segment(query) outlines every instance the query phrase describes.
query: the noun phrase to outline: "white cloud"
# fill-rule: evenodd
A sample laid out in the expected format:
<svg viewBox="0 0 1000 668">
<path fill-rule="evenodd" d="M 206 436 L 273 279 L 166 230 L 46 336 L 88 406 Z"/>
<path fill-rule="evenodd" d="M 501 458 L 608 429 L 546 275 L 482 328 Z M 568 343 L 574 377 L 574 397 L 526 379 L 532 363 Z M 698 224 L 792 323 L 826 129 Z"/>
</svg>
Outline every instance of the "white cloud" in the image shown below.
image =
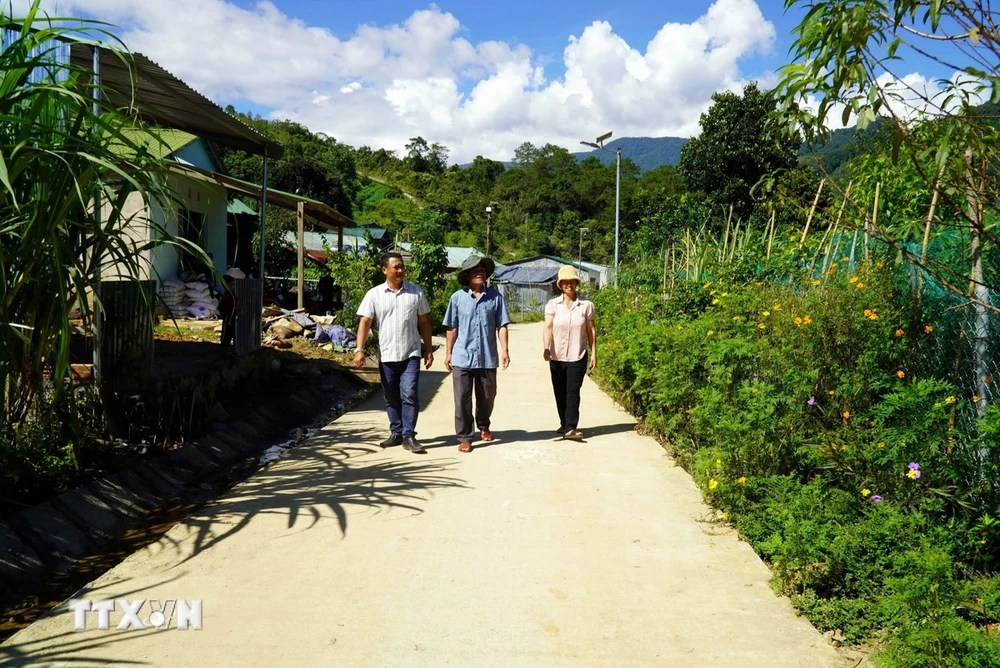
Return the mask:
<svg viewBox="0 0 1000 668">
<path fill-rule="evenodd" d="M 127 46 L 148 56 L 212 99 L 240 106 L 241 101 L 273 109 L 273 117 L 292 119 L 351 144 L 398 149 L 417 134 L 449 146 L 453 160 L 468 161 L 477 154 L 508 158 L 522 141 L 557 143 L 575 149 L 579 142 L 612 128 L 617 136 L 689 136 L 698 132 L 698 119 L 715 91 L 739 88 L 746 80 L 738 65 L 744 56 L 771 49 L 776 33 L 753 0 L 717 0 L 693 23 L 665 23 L 645 47 L 628 44 L 607 22 L 596 21 L 577 35 L 568 35 L 563 57 L 564 74 L 550 81 L 529 46 L 495 41 L 473 43 L 464 37 L 459 18 L 434 6 L 414 12 L 404 23 L 386 26 L 362 25 L 347 39 L 283 14 L 272 2 L 263 1 L 246 10 L 222 0 L 48 0 L 46 9 L 64 15 L 78 11 L 118 25 Z"/>
</svg>

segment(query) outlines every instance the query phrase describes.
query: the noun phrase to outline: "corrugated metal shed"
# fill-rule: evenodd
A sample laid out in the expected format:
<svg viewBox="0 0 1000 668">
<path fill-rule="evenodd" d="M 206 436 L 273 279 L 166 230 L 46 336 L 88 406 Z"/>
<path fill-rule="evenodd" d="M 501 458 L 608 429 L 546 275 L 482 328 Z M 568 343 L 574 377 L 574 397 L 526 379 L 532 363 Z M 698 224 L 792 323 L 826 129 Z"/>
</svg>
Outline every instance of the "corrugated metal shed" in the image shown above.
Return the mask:
<svg viewBox="0 0 1000 668">
<path fill-rule="evenodd" d="M 230 147 L 273 158 L 280 158 L 285 151 L 282 145 L 262 135 L 190 87 L 141 53 L 125 54 L 108 48 L 76 43 L 70 45 L 70 63 L 75 67 L 87 70 L 93 69 L 93 48 L 99 48 L 100 77 L 107 102 L 128 114 L 137 116 L 148 124 L 182 130 Z"/>
<path fill-rule="evenodd" d="M 550 284 L 556 280 L 559 270 L 559 266 L 543 267 L 533 266 L 529 267 L 513 265 L 508 265 L 502 269 L 497 271 L 493 279 L 496 282 L 501 282 L 515 284 L 535 285 Z"/>
</svg>

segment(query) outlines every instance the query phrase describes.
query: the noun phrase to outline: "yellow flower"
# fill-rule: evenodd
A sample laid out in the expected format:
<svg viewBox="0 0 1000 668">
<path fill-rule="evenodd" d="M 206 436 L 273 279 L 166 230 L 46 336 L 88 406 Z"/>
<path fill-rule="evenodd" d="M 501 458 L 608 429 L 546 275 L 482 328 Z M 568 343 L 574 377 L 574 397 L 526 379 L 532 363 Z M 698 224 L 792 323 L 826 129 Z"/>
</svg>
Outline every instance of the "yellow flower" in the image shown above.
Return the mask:
<svg viewBox="0 0 1000 668">
<path fill-rule="evenodd" d="M 739 321 L 741 318 L 741 316 L 735 316 L 731 319 L 734 321 Z"/>
<path fill-rule="evenodd" d="M 758 388 L 754 387 L 755 388 L 751 388 L 752 393 L 756 393 L 758 392 Z"/>
<path fill-rule="evenodd" d="M 776 304 L 772 306 L 772 310 L 779 310 L 781 309 L 781 305 L 778 303 L 776 303 Z"/>
<path fill-rule="evenodd" d="M 884 448 L 885 444 L 884 442 L 879 442 L 878 444 L 877 442 L 877 447 L 880 448 Z"/>
<path fill-rule="evenodd" d="M 847 256 L 843 256 L 845 257 L 842 257 L 842 261 L 845 262 L 849 262 L 850 260 L 851 259 Z"/>
<path fill-rule="evenodd" d="M 864 288 L 864 284 L 860 282 L 859 282 L 855 284 L 855 287 L 859 289 Z"/>
<path fill-rule="evenodd" d="M 835 390 L 830 390 L 829 389 L 828 394 L 831 395 L 831 396 L 835 394 Z"/>
<path fill-rule="evenodd" d="M 703 289 L 707 289 L 711 284 L 711 282 L 707 282 L 703 285 Z"/>
<path fill-rule="evenodd" d="M 763 311 L 762 314 L 765 317 L 769 317 L 770 313 L 769 311 Z"/>
<path fill-rule="evenodd" d="M 854 283 L 858 281 L 859 280 L 857 276 L 853 276 L 848 279 L 849 284 L 850 283 Z"/>
<path fill-rule="evenodd" d="M 683 326 L 679 325 L 677 326 L 677 330 L 682 330 L 683 328 Z"/>
<path fill-rule="evenodd" d="M 950 396 L 945 399 L 945 403 L 948 404 L 954 404 L 956 400 L 954 396 Z"/>
<path fill-rule="evenodd" d="M 901 329 L 897 329 L 894 333 L 897 337 L 903 336 L 905 332 Z"/>
<path fill-rule="evenodd" d="M 728 296 L 728 293 L 726 292 L 724 292 L 720 294 L 722 295 L 720 296 L 724 297 Z"/>
<path fill-rule="evenodd" d="M 897 377 L 901 379 L 905 377 L 905 372 L 902 370 L 898 370 L 896 373 Z"/>
<path fill-rule="evenodd" d="M 719 484 L 717 480 L 713 479 L 709 481 L 708 486 L 710 490 L 714 490 L 718 485 Z"/>
<path fill-rule="evenodd" d="M 928 325 L 924 327 L 924 329 L 925 333 L 929 334 L 932 333 L 933 329 L 933 327 L 929 325 Z"/>
<path fill-rule="evenodd" d="M 871 493 L 872 492 L 868 489 L 866 488 L 861 490 L 861 494 L 866 497 L 870 495 Z"/>
<path fill-rule="evenodd" d="M 845 419 L 849 419 L 850 417 L 850 411 L 843 411 L 842 416 Z"/>
<path fill-rule="evenodd" d="M 804 324 L 808 324 L 807 325 L 812 323 L 812 320 L 810 316 L 806 315 L 803 320 Z"/>
<path fill-rule="evenodd" d="M 714 334 L 714 330 L 709 330 L 706 335 L 707 336 L 711 336 Z"/>
<path fill-rule="evenodd" d="M 745 484 L 747 479 L 745 476 L 740 476 L 737 480 L 738 483 L 741 484 Z"/>
<path fill-rule="evenodd" d="M 720 459 L 716 459 L 715 464 L 716 468 L 721 468 L 722 466 L 722 460 Z"/>
<path fill-rule="evenodd" d="M 757 323 L 757 327 L 761 329 L 766 329 L 767 326 L 763 323 Z"/>
<path fill-rule="evenodd" d="M 973 394 L 975 395 L 972 395 L 972 400 L 974 403 L 980 401 L 980 397 L 981 396 Z"/>
<path fill-rule="evenodd" d="M 717 298 L 715 299 L 713 299 L 711 303 L 713 304 L 711 305 L 716 305 L 719 303 L 719 299 Z"/>
<path fill-rule="evenodd" d="M 794 321 L 796 325 L 800 325 L 804 322 L 803 321 L 801 317 L 796 317 L 795 316 Z"/>
<path fill-rule="evenodd" d="M 821 282 L 818 280 L 813 280 L 812 283 L 813 286 L 817 286 L 820 285 Z"/>
<path fill-rule="evenodd" d="M 717 291 L 713 290 L 711 291 L 710 292 L 710 296 L 715 295 Z"/>
</svg>

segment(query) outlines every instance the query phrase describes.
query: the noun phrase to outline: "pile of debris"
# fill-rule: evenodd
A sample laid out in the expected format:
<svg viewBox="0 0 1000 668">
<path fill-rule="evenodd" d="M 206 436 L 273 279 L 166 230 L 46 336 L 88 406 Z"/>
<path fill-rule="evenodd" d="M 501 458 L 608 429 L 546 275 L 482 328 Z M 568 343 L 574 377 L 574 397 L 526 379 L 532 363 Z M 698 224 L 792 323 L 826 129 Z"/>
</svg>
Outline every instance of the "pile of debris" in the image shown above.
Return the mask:
<svg viewBox="0 0 1000 668">
<path fill-rule="evenodd" d="M 304 309 L 289 310 L 274 306 L 268 306 L 262 310 L 262 318 L 266 334 L 263 344 L 277 348 L 291 348 L 291 343 L 287 340 L 302 336 L 314 344 L 323 345 L 324 350 L 342 352 L 354 347 L 356 339 L 354 334 L 342 326 L 335 323 L 335 316 L 320 316 L 307 314 Z"/>
</svg>

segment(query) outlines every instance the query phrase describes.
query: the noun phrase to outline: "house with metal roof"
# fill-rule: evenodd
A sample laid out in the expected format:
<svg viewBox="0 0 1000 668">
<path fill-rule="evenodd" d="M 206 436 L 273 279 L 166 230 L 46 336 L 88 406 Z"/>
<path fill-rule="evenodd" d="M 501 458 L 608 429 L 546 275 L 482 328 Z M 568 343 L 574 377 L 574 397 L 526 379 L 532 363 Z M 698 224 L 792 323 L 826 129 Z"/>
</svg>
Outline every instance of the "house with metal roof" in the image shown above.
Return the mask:
<svg viewBox="0 0 1000 668">
<path fill-rule="evenodd" d="M 567 265 L 575 267 L 583 280 L 587 281 L 594 287 L 598 289 L 608 284 L 611 279 L 610 267 L 595 263 L 569 260 L 557 256 L 547 255 L 537 255 L 507 263 L 508 269 L 521 268 L 544 268 L 548 270 L 554 270 L 553 276 L 558 273 L 559 268 Z M 524 274 L 510 273 L 509 278 L 537 278 L 541 273 Z"/>
</svg>

